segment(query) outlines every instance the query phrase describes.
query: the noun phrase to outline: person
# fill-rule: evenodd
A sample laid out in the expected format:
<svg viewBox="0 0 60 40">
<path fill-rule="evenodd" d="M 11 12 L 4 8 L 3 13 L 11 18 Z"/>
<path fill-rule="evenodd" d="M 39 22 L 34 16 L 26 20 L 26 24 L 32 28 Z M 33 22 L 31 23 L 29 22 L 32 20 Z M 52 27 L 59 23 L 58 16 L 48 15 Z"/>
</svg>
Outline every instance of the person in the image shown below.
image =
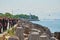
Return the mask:
<svg viewBox="0 0 60 40">
<path fill-rule="evenodd" d="M 7 28 L 8 20 L 5 18 L 3 18 L 3 23 L 2 21 L 3 27 L 3 31 L 7 30 Z"/>
<path fill-rule="evenodd" d="M 2 19 L 0 19 L 0 33 L 2 33 L 2 27 L 3 27 L 2 23 Z"/>
<path fill-rule="evenodd" d="M 11 27 L 12 22 L 10 18 L 9 21 L 9 25 L 11 29 Z"/>
</svg>

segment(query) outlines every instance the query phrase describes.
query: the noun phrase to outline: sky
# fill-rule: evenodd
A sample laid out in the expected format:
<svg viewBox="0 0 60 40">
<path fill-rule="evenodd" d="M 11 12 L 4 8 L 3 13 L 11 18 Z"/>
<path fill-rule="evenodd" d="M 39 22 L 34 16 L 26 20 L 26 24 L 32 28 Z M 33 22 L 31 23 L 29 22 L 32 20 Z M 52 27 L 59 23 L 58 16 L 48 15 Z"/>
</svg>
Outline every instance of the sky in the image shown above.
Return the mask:
<svg viewBox="0 0 60 40">
<path fill-rule="evenodd" d="M 13 14 L 20 14 L 24 13 L 25 14 L 29 14 L 30 13 L 39 17 L 39 19 L 60 19 L 60 0 L 0 0 L 0 12 L 3 13 L 8 12 L 12 13 L 13 11 Z"/>
</svg>

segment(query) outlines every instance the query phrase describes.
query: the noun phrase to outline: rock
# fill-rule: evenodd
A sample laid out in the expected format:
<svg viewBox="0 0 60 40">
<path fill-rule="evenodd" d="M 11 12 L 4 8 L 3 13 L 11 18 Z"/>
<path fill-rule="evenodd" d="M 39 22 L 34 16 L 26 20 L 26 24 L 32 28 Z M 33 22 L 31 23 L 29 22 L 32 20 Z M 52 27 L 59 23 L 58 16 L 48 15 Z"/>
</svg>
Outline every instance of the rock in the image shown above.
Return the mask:
<svg viewBox="0 0 60 40">
<path fill-rule="evenodd" d="M 48 35 L 48 39 L 50 39 L 52 36 L 50 31 L 49 28 L 42 26 L 42 25 L 35 24 L 28 21 L 23 21 L 23 20 L 22 21 L 20 20 L 20 22 L 18 23 L 18 25 L 22 25 L 23 28 L 24 28 L 24 33 L 29 35 L 30 33 L 32 33 L 32 32 L 38 32 L 39 33 L 39 35 L 43 35 L 43 33 L 46 33 Z M 47 39 L 47 36 L 46 39 Z M 20 23 L 20 24 L 19 23 Z"/>
<path fill-rule="evenodd" d="M 24 29 L 22 27 L 18 27 L 17 26 L 15 35 L 20 38 L 18 39 L 20 40 L 24 40 L 24 34 L 23 36 Z"/>
<path fill-rule="evenodd" d="M 54 35 L 54 37 L 58 39 L 59 40 L 60 40 L 60 32 L 55 32 Z"/>
<path fill-rule="evenodd" d="M 42 33 L 40 30 L 32 28 L 31 31 L 32 32 L 38 32 L 40 36 Z"/>
<path fill-rule="evenodd" d="M 51 40 L 59 40 L 54 37 L 51 37 Z"/>
<path fill-rule="evenodd" d="M 50 40 L 50 39 L 46 33 L 44 33 L 40 36 L 40 40 Z"/>
<path fill-rule="evenodd" d="M 12 36 L 7 39 L 9 40 L 18 40 L 20 39 L 16 36 Z"/>
<path fill-rule="evenodd" d="M 31 32 L 31 34 L 29 36 L 28 40 L 40 40 L 39 37 L 39 33 L 37 32 Z"/>
</svg>

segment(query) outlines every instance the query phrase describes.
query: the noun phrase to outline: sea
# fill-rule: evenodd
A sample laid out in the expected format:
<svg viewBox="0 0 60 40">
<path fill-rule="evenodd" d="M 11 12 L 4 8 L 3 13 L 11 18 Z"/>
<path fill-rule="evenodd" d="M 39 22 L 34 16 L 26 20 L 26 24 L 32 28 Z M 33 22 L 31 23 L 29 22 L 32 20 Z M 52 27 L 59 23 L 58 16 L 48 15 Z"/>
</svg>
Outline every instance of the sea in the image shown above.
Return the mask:
<svg viewBox="0 0 60 40">
<path fill-rule="evenodd" d="M 51 33 L 58 32 L 60 32 L 60 19 L 58 19 L 50 20 L 52 19 L 48 20 L 50 19 L 43 20 L 45 19 L 38 21 L 30 21 L 33 23 L 41 25 L 45 27 L 48 27 L 50 29 Z"/>
</svg>

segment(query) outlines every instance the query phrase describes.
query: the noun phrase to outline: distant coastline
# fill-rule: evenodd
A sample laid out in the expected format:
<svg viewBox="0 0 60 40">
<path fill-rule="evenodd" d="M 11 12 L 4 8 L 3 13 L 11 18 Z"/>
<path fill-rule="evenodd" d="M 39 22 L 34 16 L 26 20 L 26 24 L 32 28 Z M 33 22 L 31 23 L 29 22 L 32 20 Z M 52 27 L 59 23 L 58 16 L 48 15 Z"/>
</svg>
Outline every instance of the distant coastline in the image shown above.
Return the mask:
<svg viewBox="0 0 60 40">
<path fill-rule="evenodd" d="M 28 21 L 41 21 L 38 19 L 28 19 Z"/>
</svg>

